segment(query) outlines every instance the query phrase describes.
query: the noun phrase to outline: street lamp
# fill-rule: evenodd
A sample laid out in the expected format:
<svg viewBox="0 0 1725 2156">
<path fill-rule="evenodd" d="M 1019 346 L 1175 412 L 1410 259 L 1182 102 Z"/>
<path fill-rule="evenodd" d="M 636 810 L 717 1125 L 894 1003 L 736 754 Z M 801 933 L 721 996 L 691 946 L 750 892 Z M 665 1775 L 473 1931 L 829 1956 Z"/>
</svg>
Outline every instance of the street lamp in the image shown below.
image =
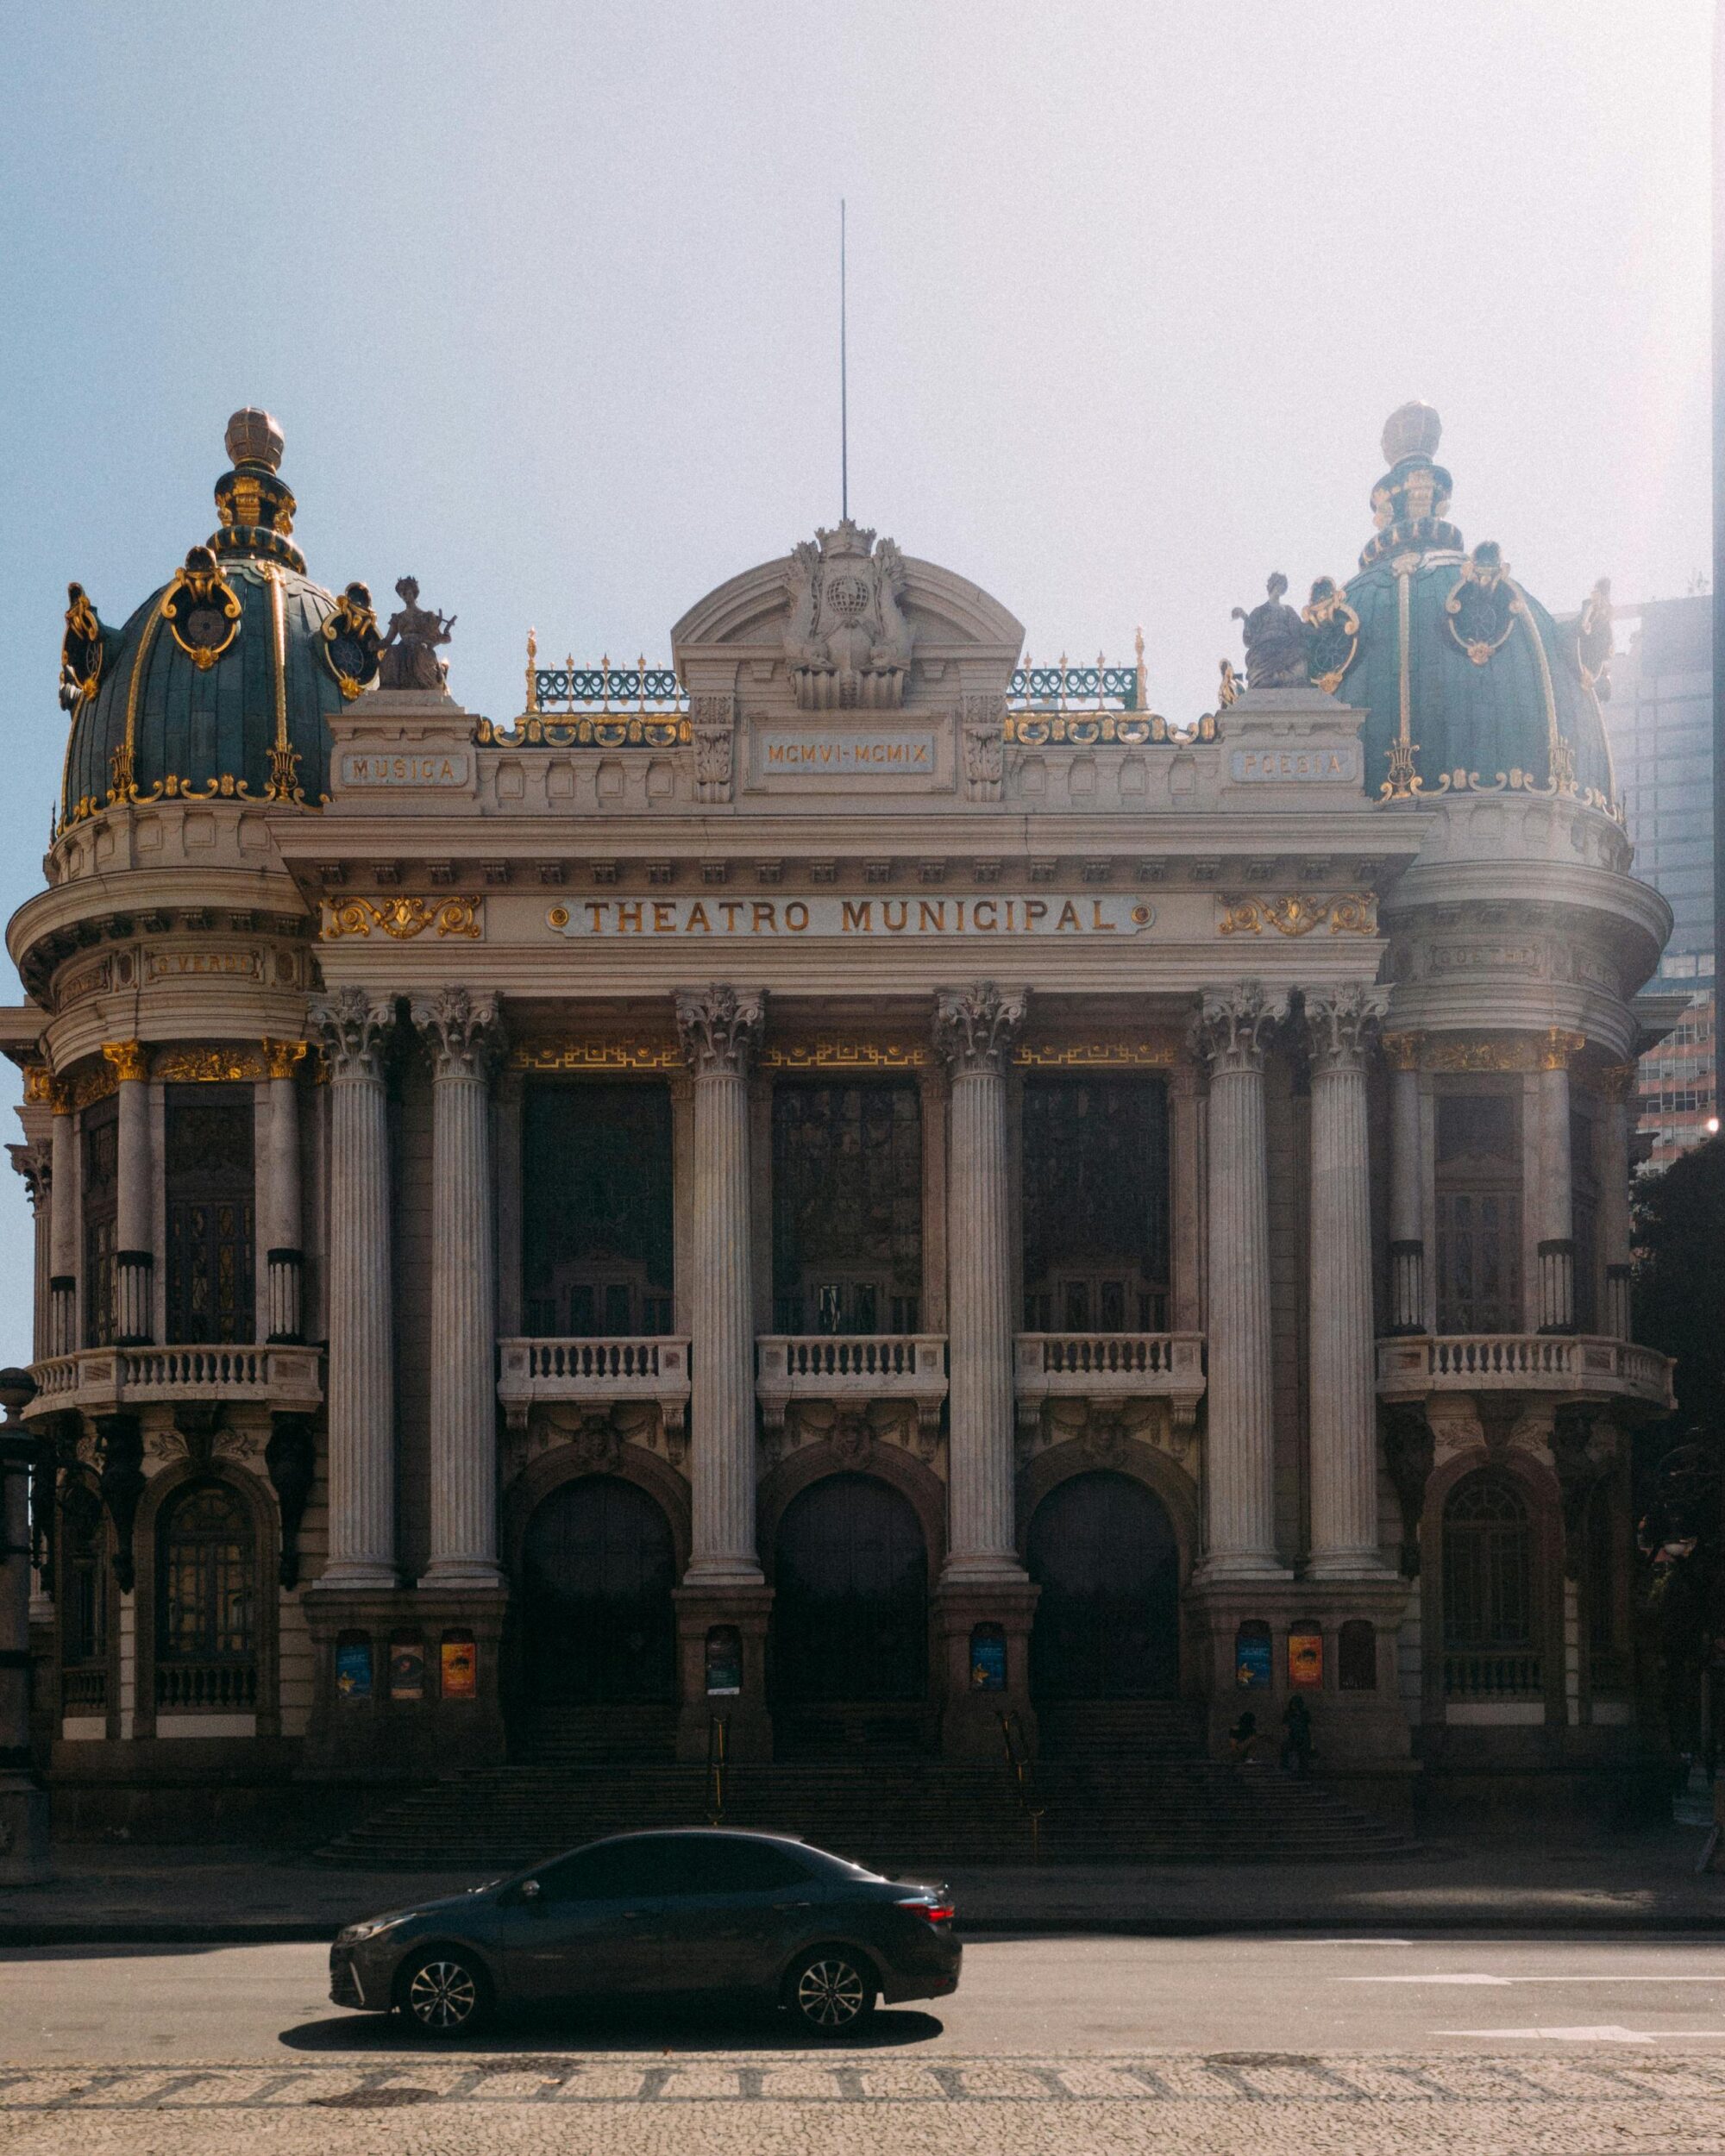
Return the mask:
<svg viewBox="0 0 1725 2156">
<path fill-rule="evenodd" d="M 28 1369 L 0 1369 L 0 1404 L 6 1414 L 0 1430 L 0 1884 L 39 1883 L 48 1877 L 48 1800 L 32 1771 L 29 1719 L 31 1674 L 28 1626 L 30 1544 L 28 1514 L 29 1478 L 39 1446 L 21 1420 L 38 1389 Z"/>
</svg>

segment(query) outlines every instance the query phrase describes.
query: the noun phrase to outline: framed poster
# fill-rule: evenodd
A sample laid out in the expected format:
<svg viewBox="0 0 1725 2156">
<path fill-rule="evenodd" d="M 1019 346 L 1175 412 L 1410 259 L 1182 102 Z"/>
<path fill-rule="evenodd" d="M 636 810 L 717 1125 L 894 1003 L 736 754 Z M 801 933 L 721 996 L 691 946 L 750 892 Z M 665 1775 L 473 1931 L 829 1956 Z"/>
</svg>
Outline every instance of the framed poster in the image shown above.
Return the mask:
<svg viewBox="0 0 1725 2156">
<path fill-rule="evenodd" d="M 393 1701 L 419 1701 L 424 1696 L 425 1655 L 423 1641 L 417 1636 L 392 1640 L 389 1651 L 389 1697 Z"/>
<path fill-rule="evenodd" d="M 373 1662 L 370 1639 L 362 1637 L 338 1639 L 336 1650 L 336 1685 L 338 1698 L 347 1701 L 370 1698 L 373 1689 Z"/>
<path fill-rule="evenodd" d="M 1003 1628 L 998 1624 L 987 1623 L 973 1627 L 969 1654 L 970 1689 L 975 1691 L 1003 1692 L 1007 1689 L 1006 1638 Z"/>
<path fill-rule="evenodd" d="M 706 1691 L 708 1696 L 733 1696 L 741 1693 L 742 1664 L 740 1631 L 734 1626 L 715 1626 L 708 1628 L 706 1643 Z"/>
<path fill-rule="evenodd" d="M 464 1634 L 447 1634 L 441 1643 L 440 1656 L 441 1692 L 444 1699 L 472 1699 L 477 1697 L 477 1648 L 471 1636 Z"/>
<path fill-rule="evenodd" d="M 1323 1682 L 1323 1641 L 1321 1633 L 1314 1628 L 1303 1628 L 1289 1633 L 1288 1642 L 1288 1674 L 1289 1684 L 1295 1688 L 1320 1689 Z"/>
<path fill-rule="evenodd" d="M 1272 1658 L 1270 1633 L 1267 1623 L 1249 1620 L 1240 1625 L 1237 1632 L 1235 1661 L 1237 1689 L 1270 1689 L 1272 1683 Z"/>
</svg>

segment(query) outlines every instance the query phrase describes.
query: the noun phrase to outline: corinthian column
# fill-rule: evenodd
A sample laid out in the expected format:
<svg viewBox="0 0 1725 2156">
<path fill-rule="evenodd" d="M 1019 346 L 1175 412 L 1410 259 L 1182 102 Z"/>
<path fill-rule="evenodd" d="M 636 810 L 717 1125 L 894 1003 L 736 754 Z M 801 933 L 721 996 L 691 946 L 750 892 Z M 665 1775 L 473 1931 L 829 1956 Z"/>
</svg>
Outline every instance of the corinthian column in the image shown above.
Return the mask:
<svg viewBox="0 0 1725 2156">
<path fill-rule="evenodd" d="M 496 1298 L 489 1129 L 489 1081 L 502 1041 L 496 995 L 452 986 L 411 1005 L 412 1023 L 426 1035 L 434 1064 L 432 1351 L 430 1411 L 431 1514 L 427 1585 L 501 1589 L 504 1581 L 497 1560 L 495 1323 Z"/>
<path fill-rule="evenodd" d="M 313 1006 L 310 1014 L 330 1069 L 330 1143 L 328 1288 L 329 1376 L 329 1558 L 317 1587 L 389 1588 L 395 1584 L 394 1406 L 390 1188 L 384 1050 L 395 1018 L 393 1000 L 352 986 Z"/>
<path fill-rule="evenodd" d="M 1263 1075 L 1269 1040 L 1286 1006 L 1283 998 L 1270 999 L 1258 982 L 1206 994 L 1195 1043 L 1211 1067 L 1208 1131 L 1208 1406 L 1206 1454 L 1207 1552 L 1199 1572 L 1203 1578 L 1280 1574 L 1275 1541 L 1271 1335 L 1268 1234 L 1268 1188 Z"/>
<path fill-rule="evenodd" d="M 78 1196 L 80 1189 L 77 1160 L 77 1127 L 69 1090 L 65 1080 L 55 1080 L 52 1091 L 51 1181 L 55 1198 L 50 1213 L 49 1352 L 55 1357 L 71 1353 L 77 1348 L 77 1300 L 79 1249 Z"/>
<path fill-rule="evenodd" d="M 1424 1163 L 1417 1034 L 1399 1033 L 1384 1037 L 1384 1049 L 1390 1068 L 1389 1085 L 1391 1127 L 1389 1229 L 1390 1287 L 1389 1332 L 1403 1336 L 1423 1334 L 1426 1331 Z"/>
<path fill-rule="evenodd" d="M 983 983 L 938 993 L 935 1042 L 950 1072 L 948 1264 L 949 1279 L 950 1547 L 943 1577 L 949 1581 L 1024 1576 L 1016 1553 L 1013 1513 L 1014 1408 L 1012 1344 L 1010 1213 L 1007 1166 L 1005 1071 L 1026 1012 L 1026 994 Z"/>
<path fill-rule="evenodd" d="M 298 1096 L 296 1072 L 307 1048 L 304 1040 L 265 1039 L 262 1044 L 268 1075 L 267 1094 L 268 1113 L 264 1154 L 264 1203 L 266 1207 L 267 1281 L 265 1337 L 271 1343 L 297 1344 L 303 1340 L 303 1250 Z"/>
<path fill-rule="evenodd" d="M 1309 1293 L 1311 1549 L 1308 1576 L 1333 1579 L 1383 1576 L 1378 1548 L 1375 1363 L 1371 1267 L 1370 1166 L 1365 1082 L 1365 1058 L 1388 1000 L 1385 992 L 1354 983 L 1307 996 L 1304 1021 L 1312 1059 Z"/>
<path fill-rule="evenodd" d="M 140 1041 L 104 1043 L 103 1053 L 114 1069 L 118 1081 L 116 1249 L 114 1263 L 115 1342 L 117 1346 L 147 1344 L 153 1333 L 154 1275 L 152 1162 L 147 1053 Z"/>
<path fill-rule="evenodd" d="M 751 1285 L 748 1067 L 763 1025 L 762 994 L 716 984 L 675 991 L 675 1016 L 683 1053 L 693 1076 L 694 1114 L 692 1221 L 691 1446 L 693 1549 L 687 1585 L 760 1585 L 755 1536 L 756 1452 L 753 1317 Z"/>
</svg>

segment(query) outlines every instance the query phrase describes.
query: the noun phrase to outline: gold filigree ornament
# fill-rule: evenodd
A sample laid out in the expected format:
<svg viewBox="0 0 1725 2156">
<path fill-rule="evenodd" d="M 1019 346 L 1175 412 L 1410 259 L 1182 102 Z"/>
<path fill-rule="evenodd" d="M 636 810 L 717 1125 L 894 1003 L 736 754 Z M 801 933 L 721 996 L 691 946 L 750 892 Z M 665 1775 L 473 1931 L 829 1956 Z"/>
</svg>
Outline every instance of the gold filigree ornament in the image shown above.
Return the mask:
<svg viewBox="0 0 1725 2156">
<path fill-rule="evenodd" d="M 1301 937 L 1327 924 L 1333 934 L 1350 933 L 1374 937 L 1377 932 L 1376 894 L 1367 892 L 1351 892 L 1327 897 L 1297 893 L 1226 899 L 1218 931 L 1221 935 L 1262 934 L 1266 926 L 1286 937 Z"/>
<path fill-rule="evenodd" d="M 161 603 L 161 616 L 178 645 L 201 671 L 209 669 L 232 644 L 238 633 L 242 612 L 240 599 L 220 572 L 215 556 L 207 547 L 196 546 L 190 549 Z"/>
<path fill-rule="evenodd" d="M 103 633 L 95 610 L 80 584 L 73 581 L 67 586 L 68 598 L 62 645 L 60 699 L 62 708 L 71 711 L 81 701 L 94 696 L 99 684 L 104 654 Z"/>
<path fill-rule="evenodd" d="M 148 1053 L 140 1040 L 132 1040 L 102 1043 L 102 1055 L 113 1069 L 116 1082 L 140 1082 L 148 1080 Z"/>
<path fill-rule="evenodd" d="M 1302 622 L 1306 625 L 1309 676 L 1314 685 L 1330 695 L 1335 693 L 1358 654 L 1360 619 L 1335 580 L 1322 576 L 1312 585 L 1308 605 L 1302 611 Z"/>
<path fill-rule="evenodd" d="M 180 1083 L 249 1082 L 264 1075 L 264 1065 L 259 1056 L 248 1048 L 207 1046 L 169 1049 L 157 1057 L 155 1075 L 165 1081 Z"/>
<path fill-rule="evenodd" d="M 290 1080 L 293 1077 L 298 1065 L 307 1055 L 308 1044 L 304 1039 L 291 1040 L 265 1037 L 261 1043 L 266 1074 L 273 1081 Z"/>
<path fill-rule="evenodd" d="M 377 683 L 382 640 L 368 588 L 363 582 L 349 582 L 337 599 L 334 611 L 322 624 L 319 633 L 322 655 L 345 700 L 352 702 Z"/>
<path fill-rule="evenodd" d="M 1484 667 L 1510 636 L 1518 616 L 1527 611 L 1495 542 L 1483 542 L 1464 561 L 1460 574 L 1445 602 L 1445 619 L 1451 638 L 1475 666 Z"/>
<path fill-rule="evenodd" d="M 363 898 L 323 901 L 324 916 L 320 932 L 321 941 L 336 941 L 349 937 L 369 937 L 374 926 L 395 940 L 411 940 L 432 929 L 439 937 L 455 936 L 480 941 L 484 934 L 480 909 L 483 901 L 477 896 L 453 897 L 429 902 L 417 894 L 403 894 L 380 902 Z"/>
</svg>

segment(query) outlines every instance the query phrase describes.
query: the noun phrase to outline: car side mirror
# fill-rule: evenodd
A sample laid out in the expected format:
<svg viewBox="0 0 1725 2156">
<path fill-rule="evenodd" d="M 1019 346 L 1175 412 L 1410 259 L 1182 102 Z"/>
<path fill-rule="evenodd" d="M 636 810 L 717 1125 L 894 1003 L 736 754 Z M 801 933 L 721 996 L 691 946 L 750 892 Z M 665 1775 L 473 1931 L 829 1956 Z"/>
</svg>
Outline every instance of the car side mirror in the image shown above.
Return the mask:
<svg viewBox="0 0 1725 2156">
<path fill-rule="evenodd" d="M 519 1883 L 512 1891 L 509 1898 L 513 1902 L 519 1905 L 531 1906 L 539 1901 L 542 1895 L 541 1883 L 536 1879 L 529 1879 Z"/>
</svg>

